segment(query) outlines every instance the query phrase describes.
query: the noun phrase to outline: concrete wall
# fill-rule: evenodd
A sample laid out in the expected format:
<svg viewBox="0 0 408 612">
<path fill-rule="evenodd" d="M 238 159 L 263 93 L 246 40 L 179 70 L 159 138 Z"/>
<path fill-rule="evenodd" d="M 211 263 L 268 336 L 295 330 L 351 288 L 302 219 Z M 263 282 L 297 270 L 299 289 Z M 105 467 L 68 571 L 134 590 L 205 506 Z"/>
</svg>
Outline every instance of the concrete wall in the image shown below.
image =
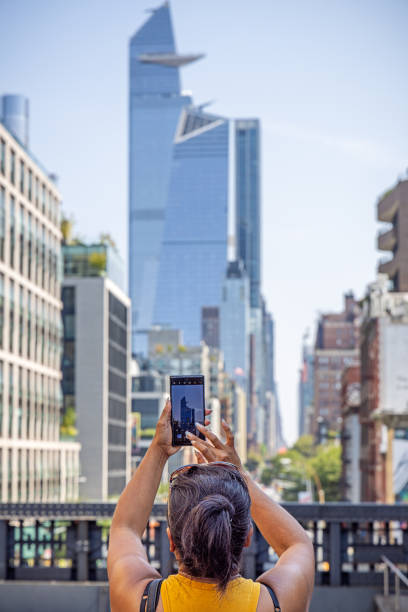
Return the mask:
<svg viewBox="0 0 408 612">
<path fill-rule="evenodd" d="M 72 582 L 68 583 L 0 581 L 0 612 L 57 612 L 91 612 L 110 612 L 109 595 L 107 583 L 78 583 Z"/>
<path fill-rule="evenodd" d="M 367 586 L 362 587 L 316 587 L 314 591 L 312 600 L 309 612 L 342 612 L 346 610 L 349 612 L 375 612 L 374 601 L 374 596 L 382 591 L 378 588 Z"/>
<path fill-rule="evenodd" d="M 107 355 L 105 325 L 106 316 L 104 278 L 69 278 L 69 284 L 76 287 L 75 340 L 75 386 L 78 438 L 82 446 L 80 455 L 81 475 L 85 480 L 80 483 L 80 498 L 88 500 L 107 500 L 107 451 L 105 429 L 107 422 L 104 406 L 107 400 L 107 384 L 106 380 L 107 370 L 106 361 Z"/>
<path fill-rule="evenodd" d="M 1 612 L 61 612 L 110 612 L 109 595 L 107 583 L 65 583 L 0 581 L 0 608 Z M 374 596 L 381 591 L 372 587 L 316 587 L 313 596 L 310 612 L 345 612 L 374 612 Z"/>
</svg>

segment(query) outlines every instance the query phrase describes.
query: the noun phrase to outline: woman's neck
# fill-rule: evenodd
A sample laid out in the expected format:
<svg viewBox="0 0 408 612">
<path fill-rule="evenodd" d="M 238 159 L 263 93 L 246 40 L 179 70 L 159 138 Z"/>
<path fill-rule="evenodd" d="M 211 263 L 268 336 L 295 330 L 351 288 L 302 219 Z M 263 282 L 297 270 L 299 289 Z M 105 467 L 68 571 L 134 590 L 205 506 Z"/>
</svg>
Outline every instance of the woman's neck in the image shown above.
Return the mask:
<svg viewBox="0 0 408 612">
<path fill-rule="evenodd" d="M 181 567 L 178 571 L 178 574 L 182 575 L 182 576 L 190 579 L 195 581 L 207 583 L 212 583 L 212 584 L 216 583 L 216 582 L 215 578 L 211 578 L 199 577 L 193 576 L 184 571 Z M 241 575 L 237 574 L 233 576 L 232 576 L 230 580 L 234 580 L 240 576 Z"/>
</svg>

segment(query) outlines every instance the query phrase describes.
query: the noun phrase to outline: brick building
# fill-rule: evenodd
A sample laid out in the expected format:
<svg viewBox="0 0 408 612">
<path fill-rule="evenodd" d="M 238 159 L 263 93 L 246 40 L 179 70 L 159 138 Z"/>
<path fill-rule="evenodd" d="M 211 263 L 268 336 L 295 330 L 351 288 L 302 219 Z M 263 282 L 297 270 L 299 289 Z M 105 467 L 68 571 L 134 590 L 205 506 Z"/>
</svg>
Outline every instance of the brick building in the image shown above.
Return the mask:
<svg viewBox="0 0 408 612">
<path fill-rule="evenodd" d="M 361 408 L 360 412 L 361 434 L 361 500 L 366 501 L 391 503 L 404 492 L 408 483 L 408 475 L 404 466 L 404 455 L 408 456 L 408 440 L 406 435 L 408 424 L 408 377 L 407 373 L 408 353 L 408 293 L 400 292 L 391 292 L 387 290 L 388 280 L 385 275 L 379 275 L 378 280 L 369 285 L 363 305 L 361 331 Z M 405 472 L 405 478 L 399 479 L 400 472 Z"/>
<path fill-rule="evenodd" d="M 325 441 L 321 438 L 323 431 L 332 430 L 339 431 L 341 420 L 341 379 L 344 368 L 354 363 L 358 356 L 360 310 L 352 292 L 344 295 L 344 310 L 340 313 L 326 313 L 321 315 L 318 324 L 314 353 L 314 418 L 311 427 L 311 432 L 317 436 L 319 442 Z"/>
</svg>

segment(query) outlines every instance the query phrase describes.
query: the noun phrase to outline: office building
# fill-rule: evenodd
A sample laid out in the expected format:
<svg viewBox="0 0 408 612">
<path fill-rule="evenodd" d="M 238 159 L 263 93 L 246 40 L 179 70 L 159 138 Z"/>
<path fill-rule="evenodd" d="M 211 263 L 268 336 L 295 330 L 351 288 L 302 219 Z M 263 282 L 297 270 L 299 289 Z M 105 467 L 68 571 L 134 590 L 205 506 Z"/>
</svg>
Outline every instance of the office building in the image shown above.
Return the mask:
<svg viewBox="0 0 408 612">
<path fill-rule="evenodd" d="M 312 433 L 312 427 L 314 416 L 314 353 L 312 347 L 307 344 L 307 335 L 303 337 L 302 360 L 299 376 L 298 416 L 299 420 L 298 425 L 298 433 L 299 437 L 303 435 Z"/>
<path fill-rule="evenodd" d="M 62 289 L 64 340 L 62 368 L 63 378 L 64 411 L 74 408 L 79 440 L 81 444 L 81 475 L 80 494 L 82 499 L 100 501 L 105 501 L 120 494 L 130 476 L 130 430 L 128 426 L 130 414 L 130 299 L 107 274 L 108 264 L 106 259 L 104 269 L 100 269 L 100 275 L 82 276 L 82 267 L 76 275 L 65 276 Z M 65 245 L 63 249 L 64 257 L 68 263 L 77 252 L 76 246 Z M 87 252 L 89 256 L 92 251 L 92 245 Z M 95 252 L 99 254 L 100 250 L 95 247 Z"/>
<path fill-rule="evenodd" d="M 209 306 L 207 307 L 203 306 L 201 313 L 201 338 L 209 347 L 218 349 L 220 345 L 220 310 L 218 306 L 213 307 Z"/>
<path fill-rule="evenodd" d="M 341 379 L 344 368 L 353 364 L 359 355 L 359 334 L 360 314 L 359 307 L 352 293 L 344 295 L 344 310 L 340 313 L 326 313 L 321 315 L 318 322 L 314 353 L 314 419 L 312 425 L 312 432 L 318 436 L 318 442 L 323 442 L 329 430 L 339 431 L 341 423 Z"/>
<path fill-rule="evenodd" d="M 132 349 L 134 353 L 146 351 L 146 331 L 154 324 L 154 313 L 157 297 L 159 265 L 162 254 L 162 242 L 164 234 L 165 214 L 172 171 L 174 139 L 181 116 L 181 111 L 192 103 L 191 97 L 181 92 L 179 68 L 199 59 L 200 55 L 181 55 L 176 52 L 169 6 L 167 2 L 156 10 L 130 40 L 129 59 L 129 272 L 129 290 L 132 306 Z"/>
<path fill-rule="evenodd" d="M 224 356 L 225 370 L 227 374 L 238 382 L 245 392 L 247 388 L 247 376 L 249 369 L 249 343 L 250 321 L 250 304 L 249 281 L 242 261 L 230 261 L 228 265 L 223 286 L 222 298 L 220 310 L 220 345 Z"/>
<path fill-rule="evenodd" d="M 227 257 L 229 142 L 229 122 L 223 118 L 205 113 L 198 108 L 191 107 L 182 113 L 173 148 L 173 161 L 168 200 L 164 217 L 164 233 L 161 248 L 153 323 L 160 326 L 182 329 L 185 345 L 196 346 L 201 342 L 201 324 L 202 308 L 206 306 L 216 306 L 220 304 Z"/>
<path fill-rule="evenodd" d="M 132 472 L 138 466 L 153 438 L 158 419 L 165 405 L 167 398 L 165 377 L 149 367 L 145 363 L 141 364 L 136 360 L 132 360 L 131 367 L 132 371 L 131 394 L 131 409 L 133 422 L 138 424 L 139 429 L 137 438 L 132 445 Z"/>
<path fill-rule="evenodd" d="M 390 251 L 393 255 L 387 257 L 379 262 L 378 272 L 387 275 L 390 280 L 392 290 L 398 292 L 408 291 L 408 179 L 398 181 L 396 186 L 384 194 L 379 200 L 377 206 L 377 219 L 387 224 L 386 228 L 379 233 L 377 241 L 378 249 L 384 251 Z"/>
<path fill-rule="evenodd" d="M 261 304 L 261 225 L 260 213 L 261 209 L 260 194 L 260 127 L 258 119 L 241 119 L 235 121 L 235 182 L 236 204 L 235 208 L 236 238 L 236 258 L 242 260 L 248 275 L 250 284 L 250 303 L 252 308 L 259 308 Z"/>
<path fill-rule="evenodd" d="M 47 172 L 35 159 L 26 146 L 28 139 L 28 105 L 25 98 L 18 96 L 4 96 L 1 100 L 1 113 L 7 127 L 0 122 L 0 502 L 60 502 L 73 501 L 78 498 L 79 459 L 79 445 L 77 441 L 65 442 L 60 440 L 61 389 L 60 350 L 61 344 L 60 253 L 61 235 L 59 227 L 61 194 Z M 19 117 L 18 110 L 23 110 L 23 117 Z"/>
<path fill-rule="evenodd" d="M 29 100 L 21 95 L 4 95 L 0 97 L 0 120 L 3 124 L 3 125 L 24 148 L 28 149 L 29 145 Z"/>
</svg>

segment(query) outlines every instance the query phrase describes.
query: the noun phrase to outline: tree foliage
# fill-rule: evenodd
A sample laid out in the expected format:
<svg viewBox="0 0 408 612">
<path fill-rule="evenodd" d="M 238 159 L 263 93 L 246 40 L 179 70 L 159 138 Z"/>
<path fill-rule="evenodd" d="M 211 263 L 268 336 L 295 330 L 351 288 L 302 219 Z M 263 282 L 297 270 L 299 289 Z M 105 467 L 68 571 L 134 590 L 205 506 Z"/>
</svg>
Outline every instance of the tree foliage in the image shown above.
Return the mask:
<svg viewBox="0 0 408 612">
<path fill-rule="evenodd" d="M 340 497 L 341 455 L 341 448 L 336 440 L 330 440 L 322 446 L 315 446 L 312 436 L 303 436 L 289 449 L 283 453 L 267 459 L 260 473 L 260 481 L 268 487 L 273 481 L 280 489 L 283 501 L 298 501 L 298 493 L 305 490 L 311 483 L 314 496 L 314 500 L 318 501 L 318 489 L 321 488 L 324 492 L 326 501 L 338 501 Z"/>
<path fill-rule="evenodd" d="M 71 438 L 75 438 L 78 433 L 76 426 L 76 412 L 74 406 L 68 406 L 65 411 L 60 428 L 60 432 L 62 437 Z"/>
</svg>

